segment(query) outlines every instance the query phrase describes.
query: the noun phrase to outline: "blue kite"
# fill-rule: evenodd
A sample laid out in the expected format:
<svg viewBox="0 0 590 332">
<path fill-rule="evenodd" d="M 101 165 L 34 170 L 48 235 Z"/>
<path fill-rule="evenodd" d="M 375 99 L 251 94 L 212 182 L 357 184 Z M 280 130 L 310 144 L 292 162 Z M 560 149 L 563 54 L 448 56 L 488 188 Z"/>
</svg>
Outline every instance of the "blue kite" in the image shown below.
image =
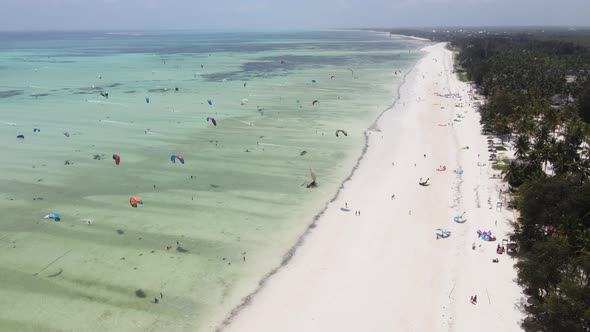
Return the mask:
<svg viewBox="0 0 590 332">
<path fill-rule="evenodd" d="M 49 214 L 43 217 L 46 219 L 53 219 L 57 222 L 61 220 L 60 215 L 55 213 L 50 213 L 52 214 Z"/>
</svg>

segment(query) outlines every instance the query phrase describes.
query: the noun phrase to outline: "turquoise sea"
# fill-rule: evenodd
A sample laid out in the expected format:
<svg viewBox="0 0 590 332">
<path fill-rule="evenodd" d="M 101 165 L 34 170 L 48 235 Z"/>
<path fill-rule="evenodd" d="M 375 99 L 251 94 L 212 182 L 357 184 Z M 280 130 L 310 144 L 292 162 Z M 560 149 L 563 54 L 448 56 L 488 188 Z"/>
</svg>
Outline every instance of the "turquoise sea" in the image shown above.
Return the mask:
<svg viewBox="0 0 590 332">
<path fill-rule="evenodd" d="M 0 331 L 209 331 L 256 286 L 263 274 L 280 264 L 281 258 L 340 186 L 364 148 L 364 131 L 396 98 L 397 88 L 418 58 L 424 42 L 367 31 L 323 31 L 259 33 L 179 32 L 64 32 L 0 33 L 0 285 Z M 308 189 L 311 167 L 317 175 L 318 187 Z M 140 196 L 144 202 L 134 209 L 129 202 L 130 196 Z M 60 214 L 61 221 L 43 218 L 50 213 Z M 171 162 L 171 155 L 181 155 L 185 162 Z M 348 135 L 336 137 L 337 129 L 345 130 Z M 115 164 L 111 155 L 120 155 L 120 165 Z M 216 126 L 206 119 L 213 116 Z"/>
</svg>

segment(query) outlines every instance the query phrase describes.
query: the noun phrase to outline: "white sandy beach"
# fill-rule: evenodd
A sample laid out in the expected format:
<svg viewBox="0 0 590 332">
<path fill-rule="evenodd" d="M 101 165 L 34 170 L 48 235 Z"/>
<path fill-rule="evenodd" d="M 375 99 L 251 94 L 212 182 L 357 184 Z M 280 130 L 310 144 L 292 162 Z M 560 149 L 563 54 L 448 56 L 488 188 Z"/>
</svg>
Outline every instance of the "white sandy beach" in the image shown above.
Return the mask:
<svg viewBox="0 0 590 332">
<path fill-rule="evenodd" d="M 427 53 L 414 68 L 401 88 L 399 101 L 379 119 L 369 132 L 369 148 L 351 179 L 345 183 L 336 200 L 330 204 L 288 264 L 267 280 L 248 304 L 243 306 L 220 327 L 225 331 L 340 331 L 520 331 L 519 321 L 524 317 L 519 308 L 523 296 L 515 281 L 514 261 L 508 255 L 496 255 L 496 246 L 511 230 L 512 212 L 496 208 L 496 203 L 506 200 L 497 193 L 503 184 L 491 176 L 496 173 L 489 165 L 486 138 L 480 134 L 479 116 L 470 105 L 469 86 L 459 81 L 452 72 L 452 54 L 442 43 L 423 49 Z M 485 242 L 477 237 L 477 229 L 491 230 L 497 238 L 496 242 Z M 449 238 L 436 240 L 436 230 L 439 226 L 452 232 Z M 453 222 L 453 217 L 464 212 L 468 222 L 461 224 Z M 430 178 L 431 185 L 426 187 L 417 185 L 420 178 Z M 477 305 L 470 303 L 471 295 L 477 295 Z M 435 171 L 441 165 L 446 165 L 446 171 Z M 464 172 L 461 176 L 452 171 L 461 168 Z M 455 96 L 441 97 L 450 93 Z"/>
</svg>

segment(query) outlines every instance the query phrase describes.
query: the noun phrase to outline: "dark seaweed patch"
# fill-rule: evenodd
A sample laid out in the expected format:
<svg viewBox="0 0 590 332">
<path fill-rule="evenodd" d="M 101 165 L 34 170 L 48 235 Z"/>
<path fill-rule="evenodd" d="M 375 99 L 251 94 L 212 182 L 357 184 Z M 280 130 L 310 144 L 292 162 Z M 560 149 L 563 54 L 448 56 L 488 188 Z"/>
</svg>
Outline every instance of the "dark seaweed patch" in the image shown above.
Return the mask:
<svg viewBox="0 0 590 332">
<path fill-rule="evenodd" d="M 6 91 L 0 91 L 0 98 L 6 98 L 23 94 L 24 92 L 24 90 L 8 90 Z"/>
<path fill-rule="evenodd" d="M 99 91 L 103 89 L 100 87 L 95 86 L 93 87 L 86 87 L 78 88 L 78 90 L 83 91 Z"/>
<path fill-rule="evenodd" d="M 400 61 L 400 54 L 362 54 L 358 55 L 334 56 L 294 55 L 289 55 L 266 57 L 262 57 L 250 62 L 243 63 L 240 71 L 220 72 L 203 75 L 205 80 L 211 82 L 218 82 L 225 79 L 232 80 L 242 80 L 246 81 L 251 79 L 267 77 L 285 76 L 291 71 L 296 70 L 320 68 L 324 66 L 332 66 L 353 67 L 357 63 L 381 63 L 394 60 Z M 283 59 L 284 63 L 280 64 Z"/>
<path fill-rule="evenodd" d="M 55 277 L 61 275 L 63 273 L 63 269 L 59 268 L 61 269 L 56 273 L 51 275 L 46 276 L 49 278 Z"/>
<path fill-rule="evenodd" d="M 135 295 L 139 298 L 146 298 L 147 295 L 146 294 L 142 289 L 139 289 L 135 291 Z"/>
<path fill-rule="evenodd" d="M 119 85 L 123 85 L 119 83 L 111 83 L 113 84 L 108 84 L 100 86 L 82 87 L 78 88 L 78 90 L 83 91 L 101 91 L 105 89 L 103 88 L 111 88 L 121 86 Z"/>
<path fill-rule="evenodd" d="M 59 63 L 63 64 L 70 63 L 76 63 L 75 61 L 67 60 L 50 60 L 32 59 L 25 59 L 22 61 L 30 63 Z"/>
</svg>

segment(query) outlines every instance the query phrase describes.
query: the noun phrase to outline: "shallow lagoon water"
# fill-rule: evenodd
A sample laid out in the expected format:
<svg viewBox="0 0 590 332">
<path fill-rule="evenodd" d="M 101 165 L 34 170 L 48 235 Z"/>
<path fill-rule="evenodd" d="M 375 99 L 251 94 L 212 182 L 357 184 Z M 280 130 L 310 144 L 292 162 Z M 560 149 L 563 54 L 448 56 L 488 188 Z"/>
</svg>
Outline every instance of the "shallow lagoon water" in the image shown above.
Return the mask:
<svg viewBox="0 0 590 332">
<path fill-rule="evenodd" d="M 39 331 L 110 331 L 209 330 L 249 292 L 266 272 L 280 263 L 282 257 L 349 173 L 364 144 L 363 132 L 393 101 L 404 74 L 419 59 L 422 42 L 364 31 L 320 31 L 277 33 L 94 33 L 0 34 L 0 145 L 3 155 L 0 167 L 0 330 Z M 310 166 L 317 172 L 319 187 L 307 190 Z M 141 196 L 145 204 L 133 209 L 129 204 L 129 196 Z M 186 164 L 170 163 L 171 154 L 182 155 Z M 59 223 L 42 217 L 52 212 L 61 214 Z M 335 137 L 336 129 L 346 129 L 348 137 Z M 120 154 L 122 163 L 117 167 L 110 156 Z M 217 120 L 217 127 L 205 120 L 211 115 Z M 98 93 L 109 92 L 108 100 Z"/>
</svg>

